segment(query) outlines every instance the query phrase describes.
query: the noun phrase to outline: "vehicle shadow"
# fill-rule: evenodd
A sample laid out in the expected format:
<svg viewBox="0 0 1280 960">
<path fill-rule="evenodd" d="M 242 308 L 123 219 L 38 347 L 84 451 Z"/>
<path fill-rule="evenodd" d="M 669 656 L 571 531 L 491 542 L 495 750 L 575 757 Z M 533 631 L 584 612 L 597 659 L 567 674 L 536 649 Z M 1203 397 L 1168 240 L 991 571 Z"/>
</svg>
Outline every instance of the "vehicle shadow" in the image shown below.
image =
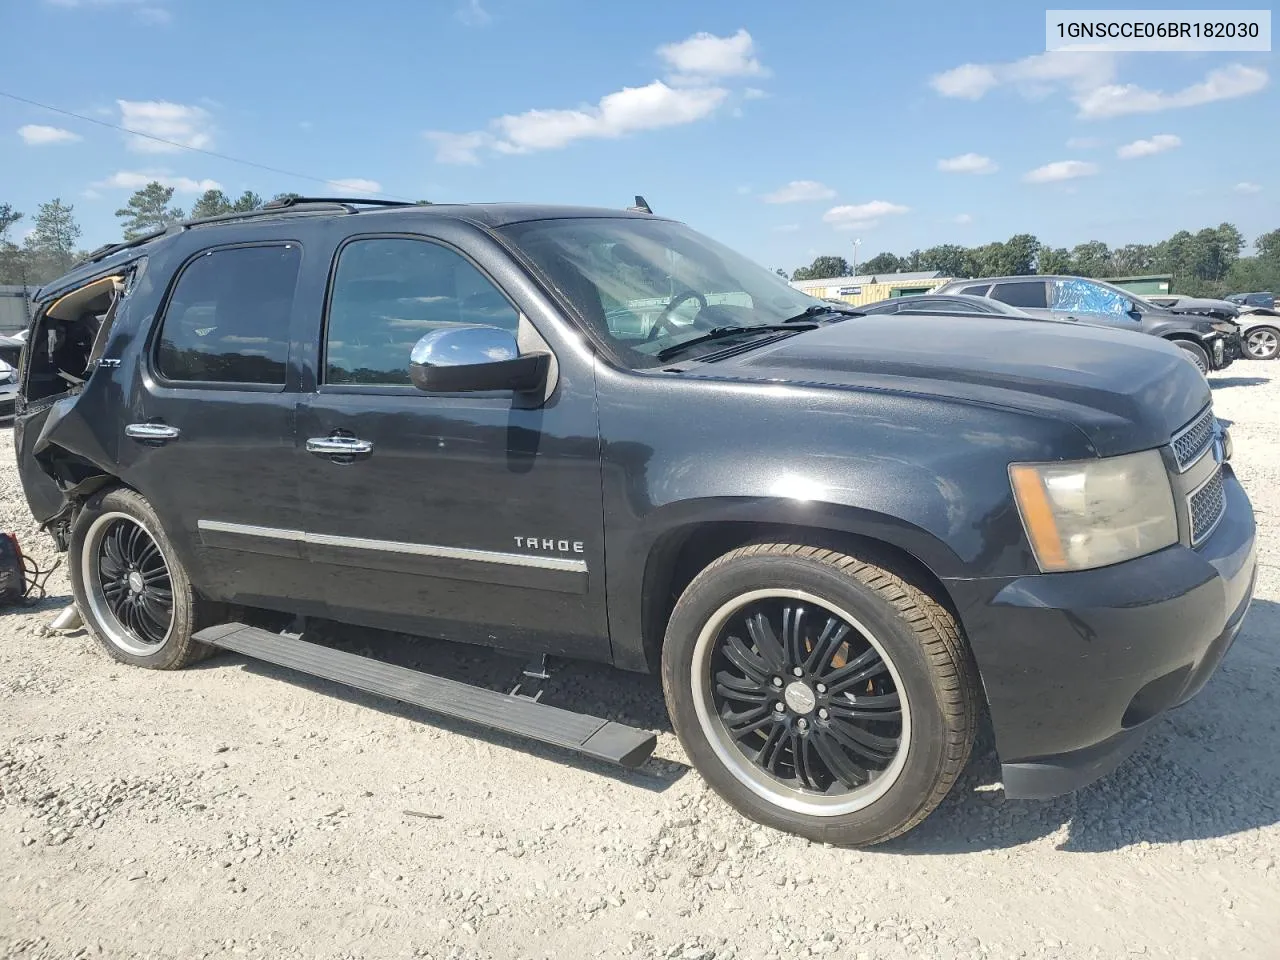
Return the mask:
<svg viewBox="0 0 1280 960">
<path fill-rule="evenodd" d="M 1209 379 L 1210 388 L 1223 388 L 1243 386 L 1254 386 L 1269 383 L 1271 378 L 1263 377 L 1220 377 Z"/>
<path fill-rule="evenodd" d="M 1077 793 L 1048 802 L 1008 800 L 999 786 L 1000 772 L 993 750 L 975 759 L 944 805 L 910 834 L 876 849 L 886 852 L 920 855 L 961 853 L 1006 848 L 1058 834 L 1057 849 L 1070 852 L 1105 852 L 1141 843 L 1168 843 L 1224 837 L 1280 823 L 1280 767 L 1273 759 L 1280 754 L 1280 693 L 1274 682 L 1280 668 L 1280 603 L 1255 599 L 1241 634 L 1218 672 L 1193 701 L 1155 721 L 1145 744 L 1114 773 Z"/>
<path fill-rule="evenodd" d="M 520 683 L 522 693 L 532 696 L 541 688 L 540 702 L 663 734 L 671 731 L 658 678 L 617 670 L 609 666 L 549 658 L 550 678 L 538 684 L 521 674 L 530 661 L 486 648 L 351 626 L 330 621 L 308 620 L 306 640 L 399 666 L 505 693 Z M 654 792 L 663 792 L 691 770 L 687 764 L 657 755 L 633 771 L 489 728 L 248 657 L 224 652 L 190 669 L 217 669 L 232 666 L 378 711 L 590 771 Z M 245 619 L 270 630 L 284 627 L 284 621 L 250 614 Z"/>
</svg>

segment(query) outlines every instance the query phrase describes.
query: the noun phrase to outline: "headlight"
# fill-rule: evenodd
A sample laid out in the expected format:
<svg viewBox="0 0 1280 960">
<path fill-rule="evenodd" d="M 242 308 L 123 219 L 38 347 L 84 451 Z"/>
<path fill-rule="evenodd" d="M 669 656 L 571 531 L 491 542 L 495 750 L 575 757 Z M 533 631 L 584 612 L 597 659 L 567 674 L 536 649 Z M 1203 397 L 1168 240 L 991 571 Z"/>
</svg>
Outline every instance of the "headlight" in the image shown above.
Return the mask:
<svg viewBox="0 0 1280 960">
<path fill-rule="evenodd" d="M 1022 522 L 1041 571 L 1056 572 L 1101 567 L 1141 556 L 1177 542 L 1177 523 L 1171 486 L 1160 451 L 1151 450 L 1123 456 L 1086 461 L 1010 464 L 1009 474 Z"/>
</svg>

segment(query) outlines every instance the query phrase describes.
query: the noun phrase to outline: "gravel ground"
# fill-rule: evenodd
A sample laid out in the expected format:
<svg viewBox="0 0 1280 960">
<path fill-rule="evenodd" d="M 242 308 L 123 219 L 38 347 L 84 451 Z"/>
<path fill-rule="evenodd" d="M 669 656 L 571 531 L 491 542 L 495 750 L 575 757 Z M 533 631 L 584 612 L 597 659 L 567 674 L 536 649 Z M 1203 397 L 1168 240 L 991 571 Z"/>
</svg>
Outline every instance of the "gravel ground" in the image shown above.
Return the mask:
<svg viewBox="0 0 1280 960">
<path fill-rule="evenodd" d="M 1076 795 L 1046 804 L 1005 800 L 993 756 L 978 757 L 943 807 L 911 835 L 870 852 L 832 849 L 754 826 L 727 809 L 686 766 L 652 679 L 579 664 L 562 667 L 546 694 L 548 701 L 660 730 L 658 753 L 645 770 L 629 775 L 393 705 L 227 654 L 177 674 L 117 666 L 86 635 L 49 636 L 45 627 L 70 594 L 63 570 L 52 575 L 49 599 L 27 610 L 0 612 L 0 957 L 511 958 L 515 957 L 758 958 L 950 958 L 1277 957 L 1280 942 L 1280 363 L 1239 362 L 1213 380 L 1219 415 L 1234 422 L 1235 462 L 1259 514 L 1262 565 L 1254 609 L 1225 665 L 1197 700 L 1159 723 L 1145 747 L 1115 775 Z M 514 662 L 471 651 L 334 629 L 331 641 L 358 649 L 375 641 L 392 659 L 446 661 L 450 672 L 496 684 L 515 675 Z M 29 551 L 46 564 L 54 555 L 26 515 L 7 430 L 0 437 L 0 529 L 16 529 Z"/>
</svg>

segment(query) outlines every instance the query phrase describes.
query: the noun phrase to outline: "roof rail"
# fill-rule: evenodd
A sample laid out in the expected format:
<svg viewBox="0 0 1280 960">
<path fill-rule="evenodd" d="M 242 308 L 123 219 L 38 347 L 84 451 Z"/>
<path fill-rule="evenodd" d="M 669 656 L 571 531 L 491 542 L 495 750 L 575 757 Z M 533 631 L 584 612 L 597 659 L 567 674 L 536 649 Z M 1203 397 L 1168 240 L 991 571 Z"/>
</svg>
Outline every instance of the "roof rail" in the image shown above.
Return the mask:
<svg viewBox="0 0 1280 960">
<path fill-rule="evenodd" d="M 134 239 L 102 246 L 94 250 L 73 266 L 96 262 L 121 251 L 142 245 L 166 235 L 178 233 L 195 226 L 292 213 L 359 212 L 358 206 L 391 207 L 415 206 L 413 202 L 346 198 L 287 197 L 269 202 L 254 210 L 234 212 L 175 222 L 164 228 L 144 234 Z"/>
<path fill-rule="evenodd" d="M 277 210 L 294 208 L 302 205 L 321 204 L 339 205 L 345 207 L 350 208 L 350 212 L 357 212 L 354 208 L 361 205 L 366 206 L 389 207 L 411 206 L 415 205 L 412 201 L 379 200 L 363 198 L 319 197 L 285 197 L 267 202 L 260 210 Z"/>
</svg>

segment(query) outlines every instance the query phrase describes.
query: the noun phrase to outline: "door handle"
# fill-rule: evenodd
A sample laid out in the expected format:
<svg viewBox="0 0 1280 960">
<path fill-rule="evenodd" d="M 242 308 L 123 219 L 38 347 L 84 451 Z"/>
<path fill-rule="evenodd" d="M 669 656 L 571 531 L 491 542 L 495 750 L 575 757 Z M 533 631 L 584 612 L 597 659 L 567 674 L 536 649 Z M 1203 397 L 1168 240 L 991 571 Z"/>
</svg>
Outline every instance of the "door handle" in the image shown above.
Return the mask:
<svg viewBox="0 0 1280 960">
<path fill-rule="evenodd" d="M 373 443 L 369 441 L 347 436 L 330 436 L 326 437 L 309 438 L 306 442 L 306 452 L 322 456 L 366 456 L 372 453 Z"/>
<path fill-rule="evenodd" d="M 178 428 L 161 423 L 134 423 L 125 425 L 125 435 L 130 438 L 149 443 L 162 444 L 168 441 L 178 439 L 181 433 Z"/>
</svg>

